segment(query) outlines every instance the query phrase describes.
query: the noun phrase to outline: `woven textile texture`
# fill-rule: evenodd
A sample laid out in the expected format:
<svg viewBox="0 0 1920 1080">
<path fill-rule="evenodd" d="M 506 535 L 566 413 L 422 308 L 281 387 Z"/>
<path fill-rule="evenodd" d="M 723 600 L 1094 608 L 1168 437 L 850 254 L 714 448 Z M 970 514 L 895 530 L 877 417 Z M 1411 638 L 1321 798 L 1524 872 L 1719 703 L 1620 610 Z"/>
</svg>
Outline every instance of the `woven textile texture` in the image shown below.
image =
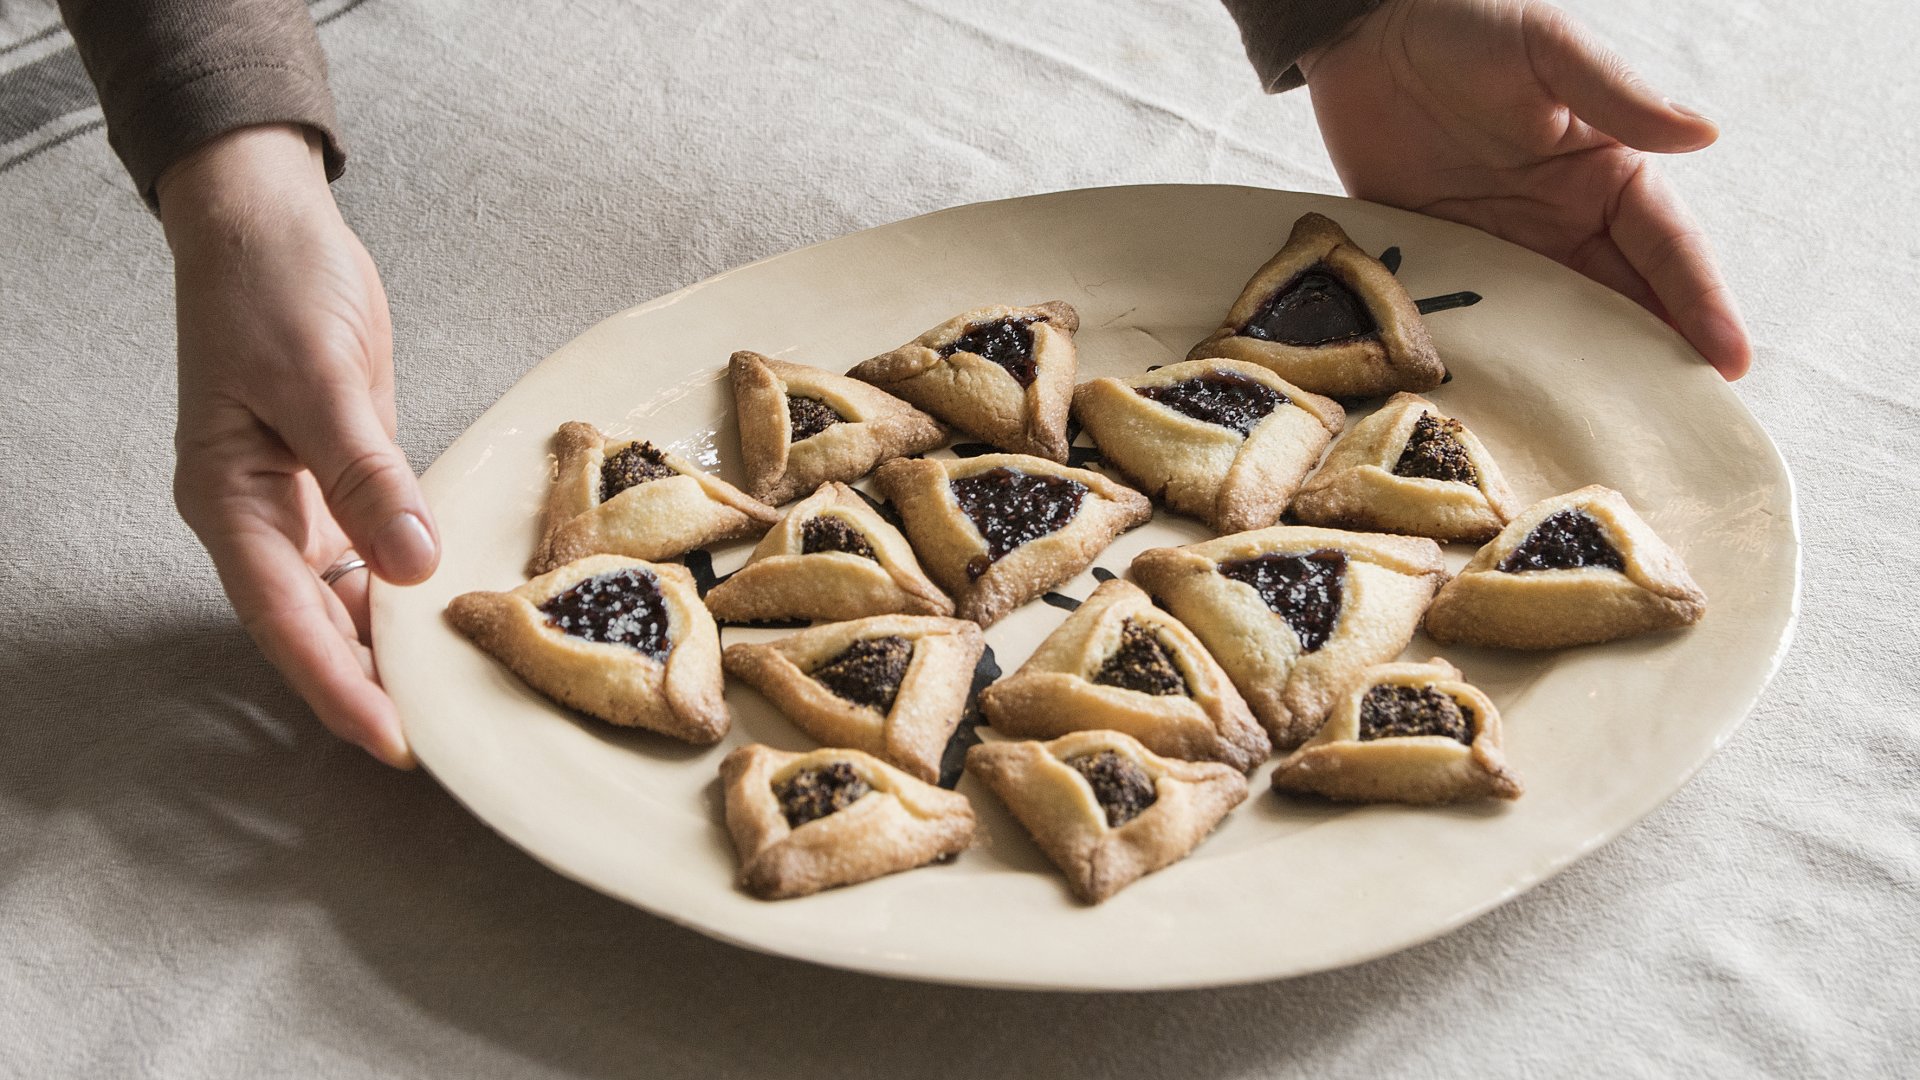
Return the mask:
<svg viewBox="0 0 1920 1080">
<path fill-rule="evenodd" d="M 1550 882 L 1442 940 L 1353 969 L 1278 984 L 1154 996 L 1009 994 L 896 983 L 750 954 L 682 930 L 566 881 L 499 840 L 424 775 L 395 773 L 326 736 L 251 648 L 169 498 L 173 391 L 170 269 L 158 229 L 111 155 L 47 0 L 0 0 L 0 522 L 0 1076 L 295 1077 L 1074 1077 L 1884 1075 L 1920 1073 L 1920 572 L 1919 199 L 1917 7 L 1901 0 L 1719 4 L 1578 0 L 1568 4 L 1665 91 L 1722 122 L 1721 144 L 1669 168 L 1715 240 L 1759 344 L 1756 372 L 1737 386 L 1794 468 L 1804 514 L 1806 588 L 1796 647 L 1743 729 L 1666 807 Z M 1263 96 L 1225 11 L 1205 0 L 852 0 L 831 4 L 337 0 L 315 6 L 353 159 L 335 192 L 382 268 L 393 305 L 404 447 L 421 468 L 538 359 L 605 315 L 730 267 L 850 231 L 958 203 L 1094 184 L 1204 180 L 1337 192 L 1304 95 Z"/>
</svg>

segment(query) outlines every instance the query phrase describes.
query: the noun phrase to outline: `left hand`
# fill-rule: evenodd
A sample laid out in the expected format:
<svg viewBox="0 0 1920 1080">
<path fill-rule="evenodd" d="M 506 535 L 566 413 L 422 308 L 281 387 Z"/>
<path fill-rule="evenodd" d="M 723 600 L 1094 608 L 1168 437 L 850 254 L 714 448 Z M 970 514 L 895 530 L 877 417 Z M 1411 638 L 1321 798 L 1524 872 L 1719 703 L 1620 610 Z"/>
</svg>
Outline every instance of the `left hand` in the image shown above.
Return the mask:
<svg viewBox="0 0 1920 1080">
<path fill-rule="evenodd" d="M 1751 365 L 1752 351 L 1740 316 L 1701 231 L 1647 154 L 1689 152 L 1710 145 L 1719 135 L 1713 122 L 1660 96 L 1559 9 L 1538 0 L 1389 0 L 1334 41 L 1301 59 L 1320 127 L 1337 172 L 1351 195 L 1465 223 L 1547 255 L 1635 300 L 1669 322 L 1727 379 L 1738 379 Z"/>
</svg>

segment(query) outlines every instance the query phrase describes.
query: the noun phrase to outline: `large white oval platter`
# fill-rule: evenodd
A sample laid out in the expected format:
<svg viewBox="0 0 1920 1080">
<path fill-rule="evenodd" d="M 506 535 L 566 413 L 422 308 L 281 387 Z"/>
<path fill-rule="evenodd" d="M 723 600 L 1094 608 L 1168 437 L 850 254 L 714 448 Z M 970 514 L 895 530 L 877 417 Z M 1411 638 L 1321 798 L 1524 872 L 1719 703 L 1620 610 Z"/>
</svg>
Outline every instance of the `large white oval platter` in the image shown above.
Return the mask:
<svg viewBox="0 0 1920 1080">
<path fill-rule="evenodd" d="M 743 267 L 609 318 L 541 362 L 445 452 L 423 479 L 446 544 L 440 572 L 420 587 L 375 589 L 376 661 L 424 766 L 481 819 L 553 869 L 661 916 L 750 948 L 896 977 L 1007 987 L 1093 989 L 1197 987 L 1277 978 L 1356 963 L 1430 939 L 1517 895 L 1608 840 L 1667 799 L 1739 725 L 1784 653 L 1797 610 L 1799 553 L 1793 486 L 1776 449 L 1736 397 L 1674 332 L 1637 306 L 1553 262 L 1469 228 L 1358 201 L 1226 186 L 1146 186 L 1081 190 L 965 206 L 873 229 Z M 980 814 L 987 840 L 956 861 L 798 900 L 761 903 L 738 891 L 714 781 L 721 756 L 746 740 L 797 750 L 810 744 L 747 687 L 729 685 L 734 734 L 705 751 L 578 718 L 538 697 L 447 627 L 440 612 L 456 593 L 520 584 L 551 462 L 549 436 L 574 418 L 669 445 L 738 481 L 739 461 L 723 365 L 741 347 L 840 371 L 972 306 L 1062 299 L 1079 309 L 1081 378 L 1134 372 L 1185 355 L 1307 210 L 1334 216 L 1367 251 L 1401 250 L 1400 276 L 1416 299 L 1471 290 L 1483 300 L 1426 319 L 1455 380 L 1430 396 L 1480 434 L 1525 502 L 1595 482 L 1618 488 L 1682 554 L 1712 600 L 1704 622 L 1686 632 L 1541 655 L 1450 648 L 1446 652 L 1505 714 L 1508 756 L 1529 789 L 1514 805 L 1449 809 L 1343 808 L 1282 801 L 1256 772 L 1251 797 L 1188 859 L 1091 908 L 1079 905 L 996 801 L 971 779 L 961 785 Z M 988 632 L 1000 666 L 1010 673 L 1065 613 L 1036 601 Z M 1121 573 L 1137 551 L 1205 536 L 1198 524 L 1163 514 L 1110 547 L 1097 564 Z M 744 561 L 745 544 L 714 551 L 722 574 Z M 1083 599 L 1097 582 L 1086 572 L 1059 591 Z M 1407 655 L 1423 659 L 1439 650 L 1417 637 Z"/>
</svg>

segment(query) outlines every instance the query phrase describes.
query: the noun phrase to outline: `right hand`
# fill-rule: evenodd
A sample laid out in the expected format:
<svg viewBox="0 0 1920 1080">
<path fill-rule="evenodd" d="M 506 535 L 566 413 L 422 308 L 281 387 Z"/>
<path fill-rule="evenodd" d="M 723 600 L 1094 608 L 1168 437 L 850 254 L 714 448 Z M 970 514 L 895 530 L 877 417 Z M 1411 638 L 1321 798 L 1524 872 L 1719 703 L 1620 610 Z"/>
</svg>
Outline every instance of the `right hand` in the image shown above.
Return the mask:
<svg viewBox="0 0 1920 1080">
<path fill-rule="evenodd" d="M 295 125 L 265 125 L 227 132 L 167 169 L 156 185 L 163 225 L 174 255 L 179 359 L 179 397 L 174 494 L 179 511 L 210 553 L 233 608 L 262 651 L 332 732 L 394 766 L 413 765 L 394 706 L 378 682 L 368 644 L 367 574 L 352 572 L 329 589 L 318 575 L 351 547 L 384 579 L 403 585 L 428 578 L 440 558 L 437 532 L 412 470 L 396 444 L 390 330 L 385 296 L 372 260 L 339 213 L 328 188 L 316 136 Z"/>
</svg>

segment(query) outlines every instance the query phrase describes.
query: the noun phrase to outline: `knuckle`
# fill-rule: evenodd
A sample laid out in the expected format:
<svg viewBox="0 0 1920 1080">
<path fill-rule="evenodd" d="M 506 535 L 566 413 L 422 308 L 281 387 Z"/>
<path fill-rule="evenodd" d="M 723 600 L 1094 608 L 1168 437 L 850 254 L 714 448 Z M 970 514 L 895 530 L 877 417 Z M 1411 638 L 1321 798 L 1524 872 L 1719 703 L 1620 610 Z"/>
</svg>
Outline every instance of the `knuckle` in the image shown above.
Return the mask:
<svg viewBox="0 0 1920 1080">
<path fill-rule="evenodd" d="M 338 512 L 369 511 L 377 509 L 379 503 L 398 498 L 397 489 L 413 476 L 396 449 L 388 447 L 370 447 L 355 453 L 344 462 L 323 485 L 322 494 L 327 504 Z"/>
<path fill-rule="evenodd" d="M 171 496 L 176 511 L 186 523 L 197 531 L 209 515 L 214 499 L 209 480 L 203 471 L 186 460 L 177 462 L 171 481 Z"/>
<path fill-rule="evenodd" d="M 1691 302 L 1713 292 L 1716 285 L 1702 246 L 1703 237 L 1697 229 L 1680 229 L 1662 238 L 1648 254 L 1643 270 L 1644 276 L 1674 298 Z"/>
</svg>

